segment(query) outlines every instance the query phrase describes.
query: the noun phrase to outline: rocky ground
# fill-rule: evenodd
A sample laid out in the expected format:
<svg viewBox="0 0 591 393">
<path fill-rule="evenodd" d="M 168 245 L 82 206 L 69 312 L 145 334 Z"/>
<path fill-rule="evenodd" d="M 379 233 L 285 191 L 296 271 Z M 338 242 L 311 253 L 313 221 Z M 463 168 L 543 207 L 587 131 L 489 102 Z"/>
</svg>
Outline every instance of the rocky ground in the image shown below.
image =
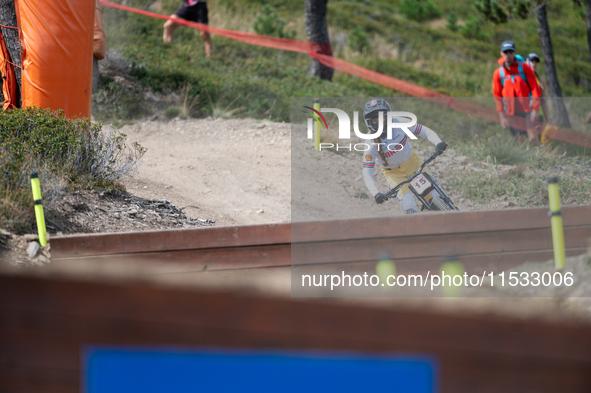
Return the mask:
<svg viewBox="0 0 591 393">
<path fill-rule="evenodd" d="M 215 221 L 207 218 L 193 217 L 188 217 L 182 209 L 165 199 L 149 199 L 137 197 L 129 193 L 116 190 L 112 192 L 85 191 L 65 192 L 45 212 L 48 235 L 57 234 L 140 231 L 145 230 L 159 230 L 204 227 L 215 225 Z M 49 246 L 40 248 L 38 252 L 33 252 L 38 241 L 38 235 L 29 235 L 19 236 L 3 231 L 0 235 L 0 260 L 5 260 L 16 266 L 30 266 L 41 265 L 50 263 L 50 251 Z"/>
</svg>

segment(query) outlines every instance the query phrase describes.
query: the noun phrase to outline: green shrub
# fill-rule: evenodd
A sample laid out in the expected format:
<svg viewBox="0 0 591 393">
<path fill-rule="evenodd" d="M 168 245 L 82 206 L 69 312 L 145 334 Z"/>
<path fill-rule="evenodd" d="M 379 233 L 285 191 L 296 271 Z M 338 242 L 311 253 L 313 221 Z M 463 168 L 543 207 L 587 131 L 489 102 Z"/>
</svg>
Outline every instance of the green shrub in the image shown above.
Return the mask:
<svg viewBox="0 0 591 393">
<path fill-rule="evenodd" d="M 400 11 L 403 15 L 409 19 L 415 20 L 421 22 L 432 19 L 437 18 L 441 16 L 441 12 L 434 3 L 430 0 L 403 0 L 403 1 L 400 7 Z"/>
<path fill-rule="evenodd" d="M 280 38 L 287 38 L 291 39 L 295 38 L 296 33 L 295 29 L 289 32 L 285 32 L 284 30 L 286 23 L 277 16 L 275 8 L 268 4 L 265 4 L 260 14 L 254 23 L 254 29 L 257 34 L 279 37 Z"/>
<path fill-rule="evenodd" d="M 178 117 L 181 114 L 182 108 L 178 106 L 169 106 L 171 107 L 167 107 L 165 111 L 165 116 L 170 119 Z"/>
<path fill-rule="evenodd" d="M 363 52 L 369 48 L 369 39 L 367 33 L 357 26 L 350 34 L 348 38 L 348 44 L 350 48 L 354 50 L 359 52 Z"/>
<path fill-rule="evenodd" d="M 474 17 L 473 15 L 469 15 L 468 19 L 465 25 L 461 27 L 461 32 L 464 37 L 483 41 L 487 38 L 486 34 L 481 30 L 482 24 L 483 22 L 480 17 Z"/>
<path fill-rule="evenodd" d="M 458 20 L 457 16 L 455 12 L 450 12 L 448 16 L 447 21 L 446 27 L 450 30 L 455 32 L 456 30 L 457 32 L 458 28 L 457 24 Z"/>
<path fill-rule="evenodd" d="M 32 218 L 33 206 L 30 195 L 29 176 L 31 172 L 39 172 L 45 202 L 55 198 L 63 186 L 70 185 L 74 187 L 95 186 L 108 186 L 113 184 L 134 171 L 137 163 L 146 150 L 134 143 L 130 148 L 125 144 L 125 136 L 110 128 L 103 130 L 100 124 L 93 124 L 87 119 L 66 119 L 62 111 L 52 112 L 48 109 L 28 108 L 0 111 L 0 227 L 19 232 L 25 232 L 32 229 L 34 222 Z"/>
</svg>

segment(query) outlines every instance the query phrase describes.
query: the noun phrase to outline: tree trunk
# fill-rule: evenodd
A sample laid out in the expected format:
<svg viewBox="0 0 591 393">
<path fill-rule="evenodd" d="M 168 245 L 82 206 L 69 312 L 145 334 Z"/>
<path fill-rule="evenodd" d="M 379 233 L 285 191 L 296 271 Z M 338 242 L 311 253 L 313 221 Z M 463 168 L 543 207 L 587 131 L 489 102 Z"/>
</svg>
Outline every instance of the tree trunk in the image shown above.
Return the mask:
<svg viewBox="0 0 591 393">
<path fill-rule="evenodd" d="M 590 56 L 591 58 L 591 0 L 587 0 L 586 3 L 586 15 L 587 35 L 588 43 Z"/>
<path fill-rule="evenodd" d="M 5 43 L 9 53 L 11 62 L 20 66 L 21 62 L 20 44 L 19 39 L 18 30 L 4 27 L 0 27 Z M 17 27 L 16 13 L 14 0 L 0 0 L 0 24 L 7 26 Z M 21 107 L 21 69 L 15 66 L 14 69 L 18 87 L 18 107 Z"/>
<path fill-rule="evenodd" d="M 328 55 L 332 55 L 330 48 L 330 43 L 326 19 L 327 4 L 328 0 L 306 0 L 305 7 L 305 19 L 307 39 L 311 43 L 321 44 L 319 45 L 313 45 L 312 48 L 316 52 Z M 325 80 L 331 81 L 335 70 L 322 64 L 317 60 L 312 58 L 312 63 L 307 75 L 313 75 Z"/>
<path fill-rule="evenodd" d="M 545 4 L 539 8 L 536 15 L 538 24 L 538 33 L 540 38 L 547 82 L 548 95 L 549 99 L 552 104 L 554 121 L 555 125 L 570 128 L 570 123 L 567 111 L 563 101 L 560 85 L 558 80 L 551 41 L 549 28 L 546 11 L 546 6 Z"/>
</svg>

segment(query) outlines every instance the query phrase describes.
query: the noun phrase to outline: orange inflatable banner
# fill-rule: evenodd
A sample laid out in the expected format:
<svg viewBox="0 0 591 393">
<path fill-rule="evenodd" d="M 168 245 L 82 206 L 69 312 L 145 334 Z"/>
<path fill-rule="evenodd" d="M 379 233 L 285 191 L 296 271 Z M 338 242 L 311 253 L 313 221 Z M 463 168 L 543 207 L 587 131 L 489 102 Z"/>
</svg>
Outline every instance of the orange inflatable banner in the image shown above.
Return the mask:
<svg viewBox="0 0 591 393">
<path fill-rule="evenodd" d="M 16 0 L 23 51 L 22 90 L 22 106 L 48 108 L 54 110 L 63 109 L 67 117 L 90 117 L 91 109 L 93 46 L 95 10 L 95 0 L 53 0 L 49 1 L 27 0 Z"/>
</svg>

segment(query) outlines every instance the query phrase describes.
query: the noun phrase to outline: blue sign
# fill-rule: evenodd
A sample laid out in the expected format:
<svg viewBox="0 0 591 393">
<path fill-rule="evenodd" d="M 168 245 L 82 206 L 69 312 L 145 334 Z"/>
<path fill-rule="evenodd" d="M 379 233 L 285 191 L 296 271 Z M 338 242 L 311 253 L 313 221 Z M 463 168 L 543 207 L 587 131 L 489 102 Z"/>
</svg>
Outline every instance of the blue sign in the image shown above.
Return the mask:
<svg viewBox="0 0 591 393">
<path fill-rule="evenodd" d="M 435 393 L 437 369 L 433 359 L 423 357 L 371 356 L 317 352 L 279 352 L 207 350 L 195 351 L 149 349 L 119 349 L 89 348 L 84 352 L 85 370 L 84 392 L 89 393 L 120 393 L 251 392 L 261 393 L 270 392 L 324 393 L 331 392 L 362 392 Z"/>
</svg>

